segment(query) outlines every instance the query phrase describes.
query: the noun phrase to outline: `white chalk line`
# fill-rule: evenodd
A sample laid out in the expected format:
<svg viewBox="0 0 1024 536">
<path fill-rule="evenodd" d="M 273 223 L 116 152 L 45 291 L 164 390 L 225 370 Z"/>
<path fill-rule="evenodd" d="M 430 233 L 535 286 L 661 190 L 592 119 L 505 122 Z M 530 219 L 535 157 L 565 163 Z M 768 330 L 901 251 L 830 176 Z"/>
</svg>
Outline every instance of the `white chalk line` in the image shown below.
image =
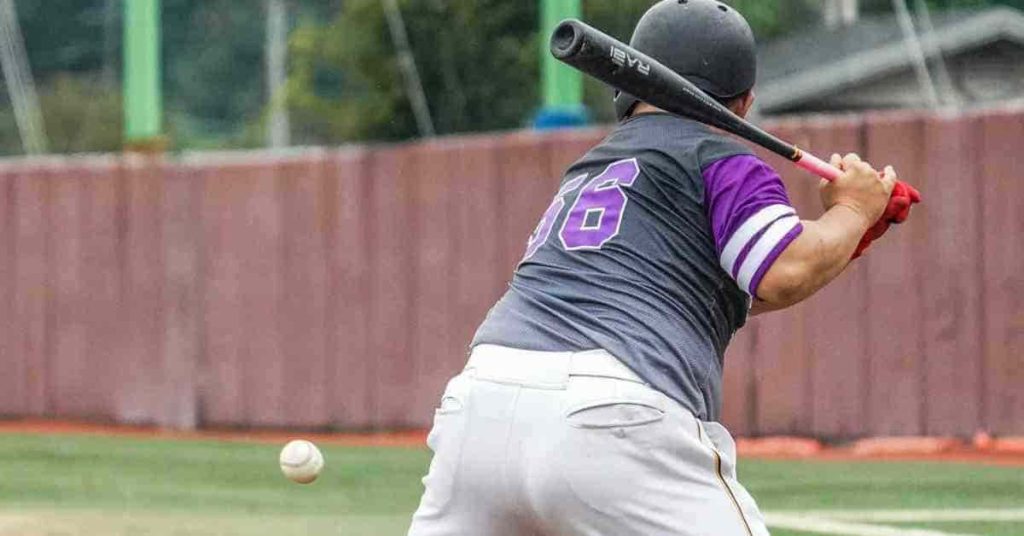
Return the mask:
<svg viewBox="0 0 1024 536">
<path fill-rule="evenodd" d="M 803 511 L 782 511 L 766 514 L 768 525 L 772 527 L 823 534 L 840 536 L 976 536 L 967 534 L 946 532 L 932 529 L 920 529 L 886 526 L 878 523 L 953 522 L 1003 522 L 1024 521 L 1024 509 L 945 509 L 941 510 L 825 510 Z"/>
<path fill-rule="evenodd" d="M 1024 521 L 1024 508 L 1017 509 L 953 509 L 931 510 L 825 510 L 803 511 L 778 511 L 781 515 L 806 516 L 839 520 L 847 520 L 865 522 L 967 522 L 971 521 L 990 522 L 1001 522 Z"/>
<path fill-rule="evenodd" d="M 798 515 L 773 514 L 766 516 L 768 525 L 773 528 L 779 528 L 809 532 L 813 533 L 840 536 L 978 536 L 969 534 L 944 532 L 933 530 L 917 529 L 906 527 L 892 527 L 880 525 L 857 523 L 846 521 Z"/>
</svg>

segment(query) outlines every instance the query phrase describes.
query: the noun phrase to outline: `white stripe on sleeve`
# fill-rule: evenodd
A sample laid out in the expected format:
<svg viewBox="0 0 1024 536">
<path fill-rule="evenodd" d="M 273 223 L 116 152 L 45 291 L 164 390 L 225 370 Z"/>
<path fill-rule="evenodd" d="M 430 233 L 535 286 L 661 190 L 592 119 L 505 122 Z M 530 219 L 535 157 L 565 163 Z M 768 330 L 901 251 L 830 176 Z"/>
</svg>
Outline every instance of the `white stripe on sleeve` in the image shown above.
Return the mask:
<svg viewBox="0 0 1024 536">
<path fill-rule="evenodd" d="M 800 219 L 794 215 L 783 218 L 777 221 L 768 228 L 748 254 L 741 267 L 737 279 L 738 286 L 753 297 L 756 290 L 749 288 L 755 275 L 779 243 L 796 227 L 800 224 Z"/>
<path fill-rule="evenodd" d="M 739 256 L 752 238 L 781 217 L 795 214 L 795 209 L 787 205 L 778 204 L 765 207 L 747 219 L 733 234 L 726 244 L 720 257 L 721 266 L 726 272 L 732 275 Z"/>
</svg>

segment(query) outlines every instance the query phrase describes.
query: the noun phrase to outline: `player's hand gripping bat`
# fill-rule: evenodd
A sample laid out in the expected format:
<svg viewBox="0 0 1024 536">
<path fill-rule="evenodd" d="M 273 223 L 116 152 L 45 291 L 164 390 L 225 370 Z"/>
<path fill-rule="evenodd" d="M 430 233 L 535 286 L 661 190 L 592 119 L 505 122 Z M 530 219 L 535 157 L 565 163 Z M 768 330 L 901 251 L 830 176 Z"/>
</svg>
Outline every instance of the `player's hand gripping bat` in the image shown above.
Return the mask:
<svg viewBox="0 0 1024 536">
<path fill-rule="evenodd" d="M 802 168 L 830 181 L 838 178 L 843 172 L 828 163 L 766 132 L 738 116 L 686 79 L 655 60 L 593 27 L 578 20 L 570 19 L 561 23 L 552 35 L 550 47 L 553 56 L 569 65 L 645 102 L 672 113 L 690 118 L 735 134 L 790 160 Z"/>
</svg>

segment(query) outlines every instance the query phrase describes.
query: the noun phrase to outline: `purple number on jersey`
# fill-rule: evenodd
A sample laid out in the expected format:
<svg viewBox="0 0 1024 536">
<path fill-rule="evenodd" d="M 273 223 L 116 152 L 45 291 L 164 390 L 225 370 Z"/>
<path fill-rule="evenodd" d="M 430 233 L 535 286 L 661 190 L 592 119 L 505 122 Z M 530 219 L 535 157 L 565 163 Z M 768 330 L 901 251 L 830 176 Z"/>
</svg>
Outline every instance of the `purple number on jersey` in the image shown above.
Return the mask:
<svg viewBox="0 0 1024 536">
<path fill-rule="evenodd" d="M 628 200 L 622 188 L 632 186 L 639 174 L 640 170 L 636 158 L 616 162 L 608 166 L 603 172 L 588 183 L 572 206 L 560 232 L 560 238 L 566 250 L 570 251 L 592 249 L 599 249 L 618 234 Z"/>
<path fill-rule="evenodd" d="M 561 196 L 557 196 L 548 208 L 537 227 L 528 240 L 527 248 L 524 260 L 529 259 L 546 241 L 549 236 L 558 215 L 564 207 L 565 203 Z"/>
<path fill-rule="evenodd" d="M 556 195 L 554 199 L 545 212 L 541 220 L 534 231 L 528 239 L 527 249 L 523 258 L 523 262 L 533 256 L 536 252 L 547 240 L 554 226 L 555 222 L 565 205 L 564 196 L 576 189 L 587 178 L 586 174 L 576 177 L 565 184 Z"/>
</svg>

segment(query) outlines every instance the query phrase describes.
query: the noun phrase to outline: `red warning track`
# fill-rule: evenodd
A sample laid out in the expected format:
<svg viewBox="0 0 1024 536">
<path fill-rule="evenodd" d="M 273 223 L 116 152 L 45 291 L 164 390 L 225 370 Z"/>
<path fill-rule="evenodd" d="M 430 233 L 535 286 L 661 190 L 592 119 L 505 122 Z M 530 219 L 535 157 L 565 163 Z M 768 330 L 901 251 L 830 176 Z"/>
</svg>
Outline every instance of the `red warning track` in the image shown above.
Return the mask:
<svg viewBox="0 0 1024 536">
<path fill-rule="evenodd" d="M 119 437 L 150 439 L 196 441 L 223 441 L 276 444 L 283 444 L 292 439 L 302 438 L 324 445 L 392 447 L 411 448 L 425 446 L 426 431 L 411 431 L 380 433 L 345 434 L 339 433 L 311 433 L 277 430 L 224 430 L 176 431 L 151 427 L 41 420 L 0 421 L 0 434 L 77 435 Z"/>
<path fill-rule="evenodd" d="M 1005 438 L 993 439 L 983 435 L 976 438 L 972 444 L 950 438 L 911 437 L 867 439 L 839 447 L 826 447 L 814 439 L 781 437 L 737 440 L 737 449 L 741 458 L 838 461 L 935 461 L 1024 466 L 1024 438 Z M 275 430 L 207 430 L 191 432 L 173 431 L 150 427 L 40 420 L 17 420 L 13 421 L 0 421 L 0 434 L 77 435 L 192 441 L 227 441 L 251 443 L 280 444 L 299 437 L 324 445 L 375 447 L 421 448 L 425 446 L 426 431 L 409 431 L 385 433 L 309 433 Z"/>
<path fill-rule="evenodd" d="M 863 439 L 847 445 L 828 447 L 813 439 L 780 437 L 756 439 L 737 439 L 737 449 L 741 458 L 784 459 L 812 459 L 830 461 L 889 461 L 893 460 L 959 462 L 1019 466 L 1024 466 L 1024 438 L 1005 438 L 995 439 L 980 433 L 970 444 L 955 438 L 917 437 L 895 437 Z"/>
</svg>

